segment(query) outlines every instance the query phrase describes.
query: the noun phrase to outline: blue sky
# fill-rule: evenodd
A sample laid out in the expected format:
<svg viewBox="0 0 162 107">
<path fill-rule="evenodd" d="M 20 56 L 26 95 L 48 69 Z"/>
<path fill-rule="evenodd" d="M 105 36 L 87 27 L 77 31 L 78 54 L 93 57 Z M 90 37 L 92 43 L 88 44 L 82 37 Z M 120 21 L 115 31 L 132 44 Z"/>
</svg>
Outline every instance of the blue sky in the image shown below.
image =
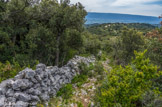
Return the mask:
<svg viewBox="0 0 162 107">
<path fill-rule="evenodd" d="M 80 2 L 84 5 L 86 10 L 89 12 L 96 12 L 111 13 L 115 13 L 132 14 L 140 15 L 153 16 L 158 16 L 162 14 L 162 0 L 71 0 L 71 3 L 75 3 Z"/>
</svg>

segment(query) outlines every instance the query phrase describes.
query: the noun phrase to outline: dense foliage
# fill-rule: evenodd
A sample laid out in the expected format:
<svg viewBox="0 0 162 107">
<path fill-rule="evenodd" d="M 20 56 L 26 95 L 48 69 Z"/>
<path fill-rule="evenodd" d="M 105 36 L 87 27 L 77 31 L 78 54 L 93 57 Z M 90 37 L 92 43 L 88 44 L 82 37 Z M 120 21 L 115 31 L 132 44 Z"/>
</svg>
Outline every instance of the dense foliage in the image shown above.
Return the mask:
<svg viewBox="0 0 162 107">
<path fill-rule="evenodd" d="M 7 62 L 3 64 L 4 63 L 0 63 L 0 81 L 1 83 L 4 79 L 5 80 L 9 78 L 12 78 L 20 71 L 24 69 L 24 68 L 20 66 L 17 62 L 13 62 L 15 63 L 11 65 L 10 62 L 7 61 Z"/>
<path fill-rule="evenodd" d="M 100 106 L 102 107 L 106 107 L 119 106 L 126 107 L 145 106 L 146 106 L 139 101 L 144 99 L 142 99 L 143 94 L 151 90 L 153 90 L 156 95 L 158 91 L 154 86 L 153 88 L 153 80 L 162 75 L 162 71 L 158 71 L 158 68 L 152 64 L 151 64 L 149 59 L 146 59 L 144 55 L 146 52 L 140 53 L 135 52 L 136 57 L 132 62 L 132 63 L 124 67 L 119 66 L 114 68 L 107 76 L 107 80 L 103 83 L 102 87 L 100 87 L 98 92 L 97 95 L 97 101 L 100 102 Z M 158 106 L 153 104 L 152 106 Z"/>
<path fill-rule="evenodd" d="M 62 96 L 63 99 L 67 99 L 71 97 L 72 95 L 72 91 L 73 93 L 72 88 L 72 84 L 68 84 L 64 86 L 57 92 L 57 96 Z"/>
<path fill-rule="evenodd" d="M 12 1 L 0 0 L 0 14 L 1 18 L 0 25 L 0 53 L 2 53 L 0 56 L 0 62 L 4 62 L 7 60 L 11 62 L 13 59 L 17 61 L 23 65 L 22 61 L 31 65 L 36 59 L 45 64 L 50 65 L 61 65 L 74 56 L 78 50 L 78 48 L 82 46 L 83 42 L 81 35 L 83 29 L 83 25 L 85 21 L 84 19 L 86 12 L 83 7 L 80 3 L 74 4 L 70 4 L 70 0 L 63 0 L 59 3 L 58 1 L 54 0 L 11 0 Z"/>
</svg>

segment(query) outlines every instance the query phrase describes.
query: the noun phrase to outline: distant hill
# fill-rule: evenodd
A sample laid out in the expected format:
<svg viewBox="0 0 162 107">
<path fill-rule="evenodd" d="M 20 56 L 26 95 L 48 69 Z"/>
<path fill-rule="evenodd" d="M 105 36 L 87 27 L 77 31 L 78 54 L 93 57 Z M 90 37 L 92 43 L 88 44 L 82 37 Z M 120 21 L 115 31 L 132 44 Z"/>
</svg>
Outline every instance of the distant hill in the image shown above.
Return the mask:
<svg viewBox="0 0 162 107">
<path fill-rule="evenodd" d="M 160 22 L 161 21 L 158 17 L 148 16 L 134 15 L 124 14 L 108 13 L 100 13 L 88 12 L 88 15 L 86 17 L 86 24 L 95 24 L 110 23 L 144 23 L 158 25 Z"/>
<path fill-rule="evenodd" d="M 104 36 L 108 35 L 111 36 L 118 36 L 122 35 L 122 31 L 124 27 L 125 27 L 137 30 L 140 32 L 143 32 L 145 35 L 148 31 L 149 32 L 156 28 L 154 25 L 142 23 L 106 23 L 104 24 L 90 24 L 86 25 L 87 31 L 88 31 L 93 34 Z"/>
</svg>

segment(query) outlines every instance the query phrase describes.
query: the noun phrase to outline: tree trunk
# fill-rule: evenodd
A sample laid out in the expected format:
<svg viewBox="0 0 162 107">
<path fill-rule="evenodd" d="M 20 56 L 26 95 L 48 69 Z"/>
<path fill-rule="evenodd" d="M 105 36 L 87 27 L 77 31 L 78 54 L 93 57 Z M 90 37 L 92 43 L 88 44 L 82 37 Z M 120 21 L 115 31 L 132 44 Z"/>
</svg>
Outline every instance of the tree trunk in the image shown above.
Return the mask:
<svg viewBox="0 0 162 107">
<path fill-rule="evenodd" d="M 60 43 L 60 35 L 58 35 L 57 39 L 56 50 L 56 54 L 55 65 L 58 66 L 59 66 L 59 59 L 60 51 L 59 47 Z"/>
<path fill-rule="evenodd" d="M 16 35 L 13 37 L 13 41 L 12 39 L 14 51 L 13 53 L 15 57 L 16 56 L 16 52 L 15 47 L 17 36 Z"/>
<path fill-rule="evenodd" d="M 62 61 L 62 66 L 63 66 L 65 59 L 66 55 L 66 51 L 65 53 Z"/>
</svg>

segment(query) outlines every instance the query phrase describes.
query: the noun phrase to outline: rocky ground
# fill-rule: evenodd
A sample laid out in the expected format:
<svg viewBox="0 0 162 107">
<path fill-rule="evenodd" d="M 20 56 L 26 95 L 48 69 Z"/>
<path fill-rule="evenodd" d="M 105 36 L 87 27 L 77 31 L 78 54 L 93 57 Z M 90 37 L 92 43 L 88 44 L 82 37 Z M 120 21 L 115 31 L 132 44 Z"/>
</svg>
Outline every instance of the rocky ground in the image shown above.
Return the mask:
<svg viewBox="0 0 162 107">
<path fill-rule="evenodd" d="M 60 97 L 56 97 L 52 99 L 51 99 L 50 103 L 51 102 L 52 107 L 79 107 L 79 104 L 82 107 L 94 106 L 94 103 L 93 98 L 94 98 L 97 85 L 97 79 L 95 78 L 88 78 L 87 82 L 80 87 L 77 87 L 76 84 L 73 84 L 73 94 L 71 98 L 65 101 L 62 101 L 64 100 Z"/>
<path fill-rule="evenodd" d="M 100 84 L 100 83 L 97 78 L 98 78 L 98 76 L 96 77 L 88 78 L 86 82 L 82 85 L 80 86 L 82 87 L 77 87 L 77 85 L 75 84 L 73 84 L 73 93 L 71 98 L 67 100 L 64 100 L 60 97 L 55 97 L 51 99 L 50 104 L 51 107 L 93 107 L 95 106 L 94 101 L 95 94 L 96 90 Z M 110 71 L 112 69 L 110 65 L 109 67 L 110 60 L 109 59 L 105 59 L 107 60 L 102 62 L 103 66 L 106 71 Z"/>
</svg>

